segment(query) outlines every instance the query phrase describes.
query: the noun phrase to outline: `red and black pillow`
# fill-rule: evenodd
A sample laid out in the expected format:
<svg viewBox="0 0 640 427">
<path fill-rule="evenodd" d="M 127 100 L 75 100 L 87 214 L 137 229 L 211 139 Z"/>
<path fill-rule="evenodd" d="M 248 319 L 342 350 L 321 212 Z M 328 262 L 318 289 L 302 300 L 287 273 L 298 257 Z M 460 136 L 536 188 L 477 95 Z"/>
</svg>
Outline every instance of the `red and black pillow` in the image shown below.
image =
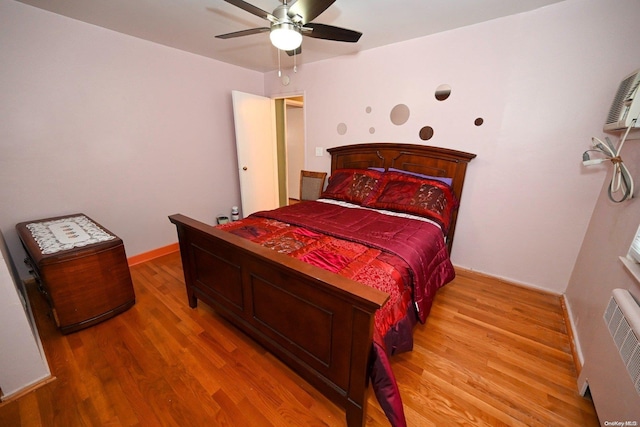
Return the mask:
<svg viewBox="0 0 640 427">
<path fill-rule="evenodd" d="M 370 208 L 381 209 L 424 217 L 433 220 L 441 226 L 442 230 L 446 234 L 450 226 L 452 214 L 458 205 L 458 201 L 451 187 L 440 180 L 425 178 L 394 171 L 381 172 L 376 170 L 366 169 L 342 169 L 334 172 L 322 197 L 331 199 L 344 201 Z"/>
<path fill-rule="evenodd" d="M 458 201 L 450 186 L 438 180 L 421 178 L 397 172 L 385 172 L 383 179 L 362 206 L 412 214 L 430 219 L 440 224 L 445 234 L 448 230 L 453 212 L 458 205 Z"/>
<path fill-rule="evenodd" d="M 377 189 L 384 173 L 375 170 L 363 169 L 341 169 L 335 171 L 330 177 L 327 187 L 321 197 L 331 199 L 344 201 L 360 205 L 368 198 L 373 190 Z"/>
</svg>

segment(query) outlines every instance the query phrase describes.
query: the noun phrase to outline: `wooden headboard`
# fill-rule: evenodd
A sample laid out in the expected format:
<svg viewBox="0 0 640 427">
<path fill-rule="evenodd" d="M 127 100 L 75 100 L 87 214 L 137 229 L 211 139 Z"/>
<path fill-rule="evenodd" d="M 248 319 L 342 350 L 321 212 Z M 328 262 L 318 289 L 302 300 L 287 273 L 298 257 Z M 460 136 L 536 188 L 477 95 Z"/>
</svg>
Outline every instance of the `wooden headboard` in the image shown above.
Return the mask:
<svg viewBox="0 0 640 427">
<path fill-rule="evenodd" d="M 442 148 L 412 144 L 390 143 L 363 143 L 331 148 L 327 150 L 331 155 L 331 172 L 340 169 L 350 168 L 359 169 L 366 169 L 371 167 L 382 168 L 394 168 L 427 175 L 452 178 L 452 189 L 460 202 L 464 185 L 467 163 L 477 156 L 475 154 Z M 449 231 L 447 235 L 447 244 L 450 254 L 454 237 L 459 207 L 454 211 Z"/>
</svg>

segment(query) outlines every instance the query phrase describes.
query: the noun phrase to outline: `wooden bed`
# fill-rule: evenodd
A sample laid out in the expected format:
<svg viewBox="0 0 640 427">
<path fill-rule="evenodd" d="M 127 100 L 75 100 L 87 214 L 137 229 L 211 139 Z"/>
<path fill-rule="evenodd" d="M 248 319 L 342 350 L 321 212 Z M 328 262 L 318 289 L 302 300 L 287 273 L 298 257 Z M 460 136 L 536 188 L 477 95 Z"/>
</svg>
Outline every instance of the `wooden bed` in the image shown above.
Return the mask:
<svg viewBox="0 0 640 427">
<path fill-rule="evenodd" d="M 364 426 L 373 333 L 374 314 L 387 300 L 387 294 L 341 276 L 311 265 L 180 214 L 168 217 L 177 229 L 189 304 L 194 309 L 200 299 L 279 358 L 312 385 L 346 411 L 347 426 Z M 393 168 L 435 176 L 453 178 L 452 188 L 460 201 L 467 165 L 476 155 L 453 150 L 409 144 L 369 143 L 327 149 L 332 156 L 331 171 L 347 168 L 365 169 L 370 167 Z M 451 251 L 457 215 L 455 210 L 447 237 L 447 245 Z M 305 332 L 291 327 L 291 319 L 305 319 Z"/>
</svg>

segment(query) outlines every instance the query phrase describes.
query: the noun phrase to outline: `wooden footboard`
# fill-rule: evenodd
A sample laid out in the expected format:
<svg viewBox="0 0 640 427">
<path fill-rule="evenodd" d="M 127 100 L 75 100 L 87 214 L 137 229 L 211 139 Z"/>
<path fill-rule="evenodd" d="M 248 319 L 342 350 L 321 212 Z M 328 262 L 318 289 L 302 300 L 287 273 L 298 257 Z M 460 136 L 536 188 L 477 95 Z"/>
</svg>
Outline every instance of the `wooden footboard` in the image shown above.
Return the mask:
<svg viewBox="0 0 640 427">
<path fill-rule="evenodd" d="M 189 304 L 194 309 L 199 298 L 279 358 L 323 394 L 345 409 L 347 426 L 364 426 L 367 397 L 369 364 L 371 358 L 374 312 L 388 300 L 387 294 L 233 235 L 177 213 L 168 218 L 177 228 Z"/>
</svg>

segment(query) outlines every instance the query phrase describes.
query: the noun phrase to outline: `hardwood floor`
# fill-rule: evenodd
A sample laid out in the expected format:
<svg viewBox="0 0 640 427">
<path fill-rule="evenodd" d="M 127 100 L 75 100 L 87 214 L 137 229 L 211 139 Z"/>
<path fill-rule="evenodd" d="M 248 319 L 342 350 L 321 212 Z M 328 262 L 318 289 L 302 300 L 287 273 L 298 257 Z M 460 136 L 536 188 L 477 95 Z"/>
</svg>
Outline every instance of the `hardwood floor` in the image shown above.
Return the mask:
<svg viewBox="0 0 640 427">
<path fill-rule="evenodd" d="M 131 267 L 138 303 L 129 311 L 91 328 L 63 337 L 46 315 L 41 295 L 31 294 L 42 340 L 55 380 L 19 398 L 0 405 L 0 426 L 345 426 L 344 413 L 269 354 L 201 303 L 197 309 L 188 308 L 179 255 L 175 253 Z M 426 324 L 416 327 L 414 351 L 391 358 L 410 426 L 470 425 L 475 426 L 599 426 L 592 403 L 577 394 L 575 370 L 558 297 L 461 271 L 454 281 L 440 290 Z M 370 393 L 366 426 L 389 426 L 374 396 Z"/>
</svg>

